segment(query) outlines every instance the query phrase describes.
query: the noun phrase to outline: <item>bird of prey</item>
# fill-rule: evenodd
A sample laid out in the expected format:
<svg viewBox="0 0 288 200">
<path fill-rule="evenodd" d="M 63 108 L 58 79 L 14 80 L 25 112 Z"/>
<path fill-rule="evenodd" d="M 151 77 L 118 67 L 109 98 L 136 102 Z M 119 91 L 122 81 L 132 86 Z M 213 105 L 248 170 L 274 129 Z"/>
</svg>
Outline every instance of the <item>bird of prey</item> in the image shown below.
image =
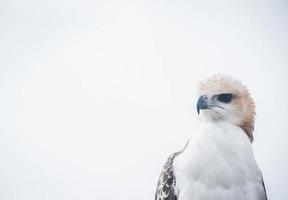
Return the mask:
<svg viewBox="0 0 288 200">
<path fill-rule="evenodd" d="M 247 88 L 239 81 L 233 78 L 221 75 L 215 75 L 204 81 L 199 83 L 198 90 L 198 101 L 196 106 L 198 114 L 198 130 L 189 140 L 184 149 L 171 155 L 166 162 L 159 178 L 155 196 L 155 200 L 267 200 L 266 192 L 261 172 L 255 160 L 252 149 L 255 109 L 255 104 Z"/>
</svg>

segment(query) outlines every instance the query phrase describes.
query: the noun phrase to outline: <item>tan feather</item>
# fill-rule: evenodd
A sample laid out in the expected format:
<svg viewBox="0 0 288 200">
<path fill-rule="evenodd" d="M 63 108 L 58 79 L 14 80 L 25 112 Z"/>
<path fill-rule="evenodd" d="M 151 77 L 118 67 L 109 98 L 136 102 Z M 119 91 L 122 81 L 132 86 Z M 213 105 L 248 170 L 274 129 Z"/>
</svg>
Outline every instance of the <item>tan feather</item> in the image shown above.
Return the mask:
<svg viewBox="0 0 288 200">
<path fill-rule="evenodd" d="M 199 83 L 198 89 L 199 95 L 208 94 L 232 93 L 236 98 L 233 104 L 238 112 L 238 119 L 240 119 L 236 122 L 236 125 L 242 128 L 249 138 L 252 143 L 253 139 L 253 135 L 255 115 L 255 104 L 246 86 L 244 85 L 238 80 L 231 77 L 218 74 L 213 76 L 205 81 Z"/>
</svg>

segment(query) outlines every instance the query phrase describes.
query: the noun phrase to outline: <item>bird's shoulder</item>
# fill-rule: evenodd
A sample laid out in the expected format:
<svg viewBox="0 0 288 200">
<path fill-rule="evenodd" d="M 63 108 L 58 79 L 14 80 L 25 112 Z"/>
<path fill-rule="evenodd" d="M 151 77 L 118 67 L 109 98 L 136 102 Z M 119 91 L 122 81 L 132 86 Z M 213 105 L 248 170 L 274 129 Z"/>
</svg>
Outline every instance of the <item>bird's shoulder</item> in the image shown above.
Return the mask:
<svg viewBox="0 0 288 200">
<path fill-rule="evenodd" d="M 175 190 L 176 181 L 175 176 L 173 170 L 173 161 L 174 159 L 177 155 L 177 153 L 173 153 L 167 160 L 165 163 L 160 175 L 158 182 L 155 196 L 155 200 L 177 200 L 177 196 Z"/>
<path fill-rule="evenodd" d="M 261 175 L 262 184 L 264 192 L 263 196 L 263 200 L 268 200 L 266 189 L 265 184 L 264 182 L 262 172 Z"/>
<path fill-rule="evenodd" d="M 177 200 L 177 195 L 175 185 L 176 187 L 176 180 L 175 175 L 173 169 L 173 164 L 174 158 L 183 152 L 187 146 L 189 141 L 188 141 L 185 146 L 181 151 L 176 152 L 169 156 L 169 157 L 166 161 L 160 175 L 158 182 L 155 196 L 155 200 Z"/>
</svg>

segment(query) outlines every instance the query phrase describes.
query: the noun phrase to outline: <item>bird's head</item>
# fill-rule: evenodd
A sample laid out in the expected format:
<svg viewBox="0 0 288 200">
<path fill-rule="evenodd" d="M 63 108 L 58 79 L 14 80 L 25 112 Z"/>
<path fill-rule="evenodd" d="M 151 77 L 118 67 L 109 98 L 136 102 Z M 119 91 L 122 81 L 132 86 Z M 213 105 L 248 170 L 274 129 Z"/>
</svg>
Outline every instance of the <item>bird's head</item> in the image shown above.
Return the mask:
<svg viewBox="0 0 288 200">
<path fill-rule="evenodd" d="M 219 122 L 221 121 L 230 123 L 237 126 L 241 127 L 248 136 L 251 142 L 253 141 L 254 120 L 255 112 L 255 105 L 253 100 L 249 92 L 245 86 L 241 82 L 230 77 L 220 75 L 216 75 L 200 83 L 198 87 L 198 94 L 197 111 L 199 115 L 200 120 L 206 122 Z"/>
</svg>

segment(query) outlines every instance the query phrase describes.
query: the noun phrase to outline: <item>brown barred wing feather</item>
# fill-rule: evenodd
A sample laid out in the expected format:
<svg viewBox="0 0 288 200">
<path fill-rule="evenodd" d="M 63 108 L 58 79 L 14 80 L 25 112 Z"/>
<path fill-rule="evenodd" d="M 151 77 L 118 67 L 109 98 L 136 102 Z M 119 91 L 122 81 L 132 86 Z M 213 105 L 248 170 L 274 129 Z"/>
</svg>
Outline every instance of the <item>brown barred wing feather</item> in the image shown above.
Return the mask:
<svg viewBox="0 0 288 200">
<path fill-rule="evenodd" d="M 155 200 L 177 200 L 177 195 L 175 189 L 176 180 L 173 171 L 173 160 L 178 154 L 179 153 L 174 153 L 168 158 L 164 166 L 159 178 L 156 192 L 155 196 Z"/>
<path fill-rule="evenodd" d="M 177 200 L 177 192 L 175 187 L 176 185 L 176 180 L 175 175 L 173 169 L 173 164 L 174 158 L 180 154 L 185 150 L 189 143 L 189 139 L 182 150 L 171 155 L 167 160 L 164 166 L 159 178 L 155 196 L 155 200 Z"/>
</svg>

